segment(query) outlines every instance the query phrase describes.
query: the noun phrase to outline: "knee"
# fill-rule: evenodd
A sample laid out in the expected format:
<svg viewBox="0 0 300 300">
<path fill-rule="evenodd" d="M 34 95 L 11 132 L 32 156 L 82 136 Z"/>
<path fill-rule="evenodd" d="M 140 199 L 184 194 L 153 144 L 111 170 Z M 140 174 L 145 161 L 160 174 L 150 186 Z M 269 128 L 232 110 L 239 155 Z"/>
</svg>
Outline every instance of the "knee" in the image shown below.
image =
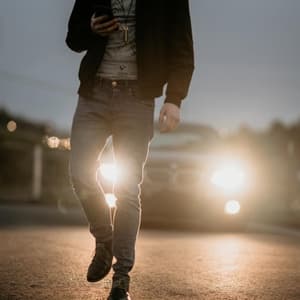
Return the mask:
<svg viewBox="0 0 300 300">
<path fill-rule="evenodd" d="M 141 185 L 143 181 L 143 167 L 141 163 L 140 165 L 134 164 L 121 164 L 121 170 L 120 175 L 114 185 L 113 190 L 114 194 L 118 200 L 116 203 L 117 208 L 132 209 L 141 210 L 141 200 L 140 196 L 141 192 Z"/>
<path fill-rule="evenodd" d="M 140 193 L 141 192 L 140 185 L 137 183 L 124 183 L 122 184 L 115 184 L 114 189 L 114 194 L 118 200 L 117 199 L 116 205 L 118 209 L 123 209 L 121 208 L 128 209 L 126 208 L 131 209 L 140 210 L 141 206 L 141 202 Z"/>
<path fill-rule="evenodd" d="M 69 170 L 69 181 L 74 193 L 78 196 L 81 200 L 88 199 L 90 195 L 95 193 L 98 189 L 98 185 L 96 177 L 96 174 L 93 175 L 93 174 L 85 172 L 77 168 L 71 167 L 70 165 Z"/>
</svg>

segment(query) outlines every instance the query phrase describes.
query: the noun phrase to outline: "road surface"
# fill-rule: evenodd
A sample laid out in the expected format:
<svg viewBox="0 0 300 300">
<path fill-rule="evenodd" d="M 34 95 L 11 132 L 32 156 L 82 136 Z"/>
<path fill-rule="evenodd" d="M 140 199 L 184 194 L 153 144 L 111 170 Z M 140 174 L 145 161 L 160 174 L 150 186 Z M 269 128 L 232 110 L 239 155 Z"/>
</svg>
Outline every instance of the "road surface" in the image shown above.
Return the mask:
<svg viewBox="0 0 300 300">
<path fill-rule="evenodd" d="M 142 230 L 138 238 L 136 263 L 132 275 L 131 293 L 133 300 L 204 299 L 273 299 L 300 299 L 300 241 L 299 237 L 272 234 L 240 233 L 195 233 Z M 0 248 L 0 299 L 14 300 L 39 299 L 79 299 L 106 299 L 110 289 L 111 273 L 101 282 L 92 284 L 85 281 L 86 269 L 92 256 L 93 248 L 93 241 L 86 226 L 51 226 L 35 226 L 1 227 L 0 232 L 1 241 Z"/>
</svg>

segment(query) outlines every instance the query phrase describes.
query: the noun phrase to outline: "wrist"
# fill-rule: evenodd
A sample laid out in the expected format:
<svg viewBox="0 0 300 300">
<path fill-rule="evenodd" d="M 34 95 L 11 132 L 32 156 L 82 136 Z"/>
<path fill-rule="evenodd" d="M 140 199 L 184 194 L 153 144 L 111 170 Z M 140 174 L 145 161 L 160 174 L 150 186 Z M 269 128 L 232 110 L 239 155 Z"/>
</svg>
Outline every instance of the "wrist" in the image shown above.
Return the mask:
<svg viewBox="0 0 300 300">
<path fill-rule="evenodd" d="M 167 99 L 169 98 L 165 99 L 164 104 L 167 103 L 171 103 L 175 105 L 179 108 L 181 108 L 181 102 L 183 101 L 174 99 Z"/>
</svg>

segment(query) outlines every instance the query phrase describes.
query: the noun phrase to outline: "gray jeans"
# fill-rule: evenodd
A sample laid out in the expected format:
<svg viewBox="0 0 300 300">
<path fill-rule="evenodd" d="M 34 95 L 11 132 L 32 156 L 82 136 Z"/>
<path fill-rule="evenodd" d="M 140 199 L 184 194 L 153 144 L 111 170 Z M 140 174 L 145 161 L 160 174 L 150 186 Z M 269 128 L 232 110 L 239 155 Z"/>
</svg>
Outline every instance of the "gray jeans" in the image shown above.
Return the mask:
<svg viewBox="0 0 300 300">
<path fill-rule="evenodd" d="M 135 245 L 140 226 L 141 212 L 140 186 L 143 180 L 143 169 L 148 156 L 149 146 L 154 134 L 154 99 L 140 99 L 137 85 L 111 87 L 111 85 L 102 85 L 98 82 L 93 89 L 93 95 L 88 98 L 79 96 L 77 105 L 72 124 L 71 137 L 71 151 L 69 167 L 71 183 L 75 194 L 83 208 L 89 223 L 90 231 L 97 241 L 106 241 L 113 238 L 113 254 L 116 259 L 113 268 L 115 274 L 124 275 L 128 274 L 133 267 L 135 258 Z M 98 160 L 110 134 L 112 137 L 115 162 L 125 173 L 116 182 L 114 186 L 114 194 L 117 198 L 116 209 L 112 219 L 110 209 L 106 203 L 103 189 L 96 179 L 96 171 L 99 164 Z"/>
</svg>

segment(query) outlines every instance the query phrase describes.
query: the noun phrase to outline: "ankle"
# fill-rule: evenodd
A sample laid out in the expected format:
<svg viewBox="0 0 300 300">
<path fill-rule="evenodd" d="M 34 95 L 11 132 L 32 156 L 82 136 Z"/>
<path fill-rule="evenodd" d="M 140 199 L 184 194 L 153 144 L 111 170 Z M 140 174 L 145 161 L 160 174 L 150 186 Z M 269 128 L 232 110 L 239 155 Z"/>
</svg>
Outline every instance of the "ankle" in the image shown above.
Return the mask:
<svg viewBox="0 0 300 300">
<path fill-rule="evenodd" d="M 99 245 L 103 245 L 106 247 L 104 248 L 111 249 L 112 247 L 112 239 L 103 241 L 104 240 L 97 239 L 96 237 L 95 242 L 96 246 Z"/>
<path fill-rule="evenodd" d="M 113 276 L 112 281 L 112 288 L 121 288 L 127 291 L 128 293 L 129 289 L 130 281 L 130 276 L 127 274 L 116 274 L 116 272 Z"/>
</svg>

